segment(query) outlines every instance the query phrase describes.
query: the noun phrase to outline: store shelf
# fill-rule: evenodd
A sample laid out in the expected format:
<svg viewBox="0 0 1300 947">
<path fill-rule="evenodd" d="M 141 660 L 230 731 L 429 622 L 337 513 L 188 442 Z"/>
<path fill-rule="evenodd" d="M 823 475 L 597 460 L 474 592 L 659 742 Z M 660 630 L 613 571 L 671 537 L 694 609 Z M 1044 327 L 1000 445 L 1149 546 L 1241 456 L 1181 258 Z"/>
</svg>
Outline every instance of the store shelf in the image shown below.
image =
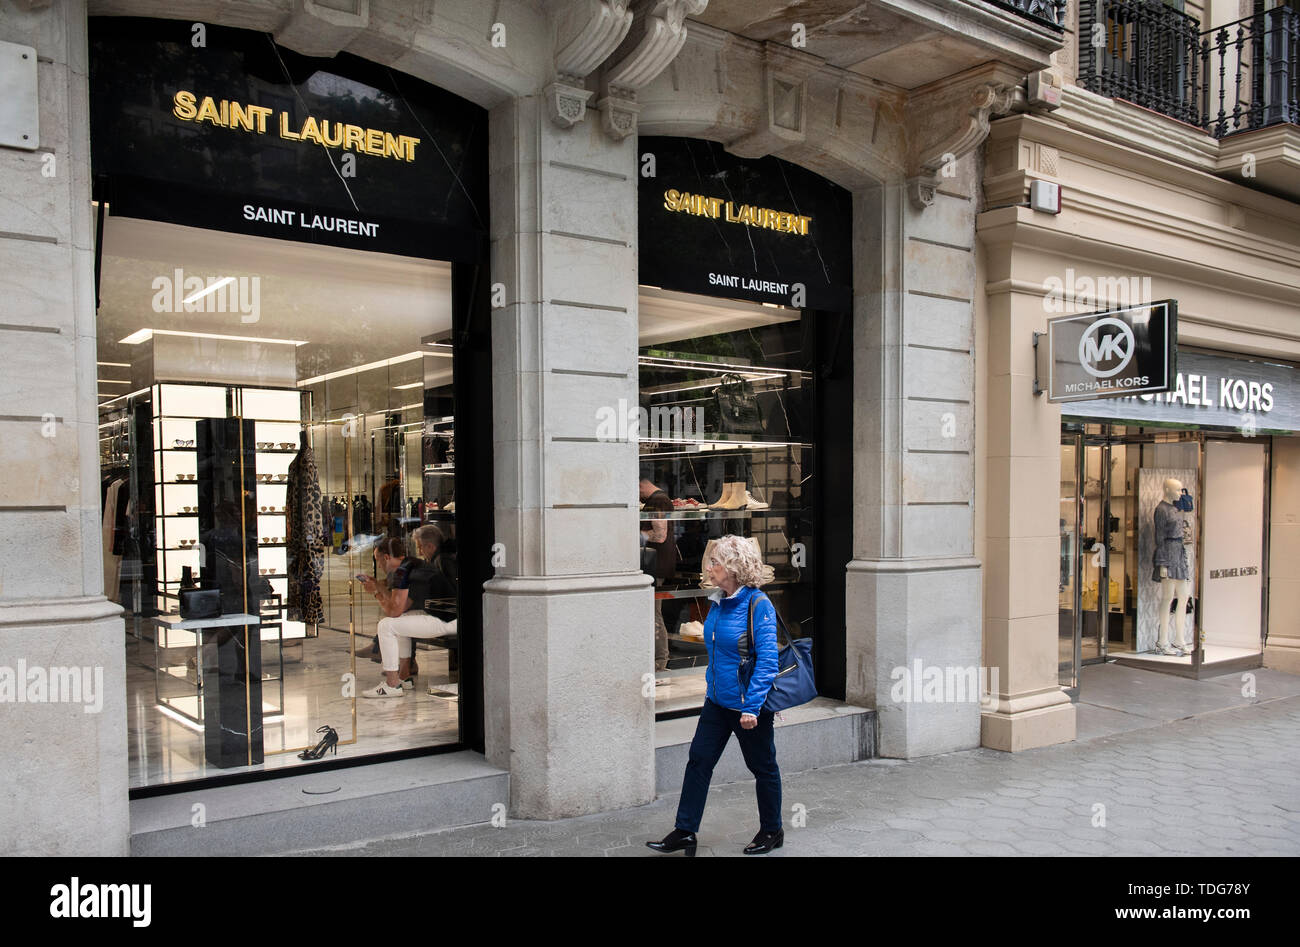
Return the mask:
<svg viewBox="0 0 1300 947">
<path fill-rule="evenodd" d="M 719 510 L 704 509 L 697 511 L 674 510 L 672 513 L 648 514 L 641 510 L 640 522 L 653 522 L 663 520 L 702 520 L 747 519 L 756 516 L 772 516 L 785 517 L 804 513 L 801 509 L 787 510 Z"/>
</svg>

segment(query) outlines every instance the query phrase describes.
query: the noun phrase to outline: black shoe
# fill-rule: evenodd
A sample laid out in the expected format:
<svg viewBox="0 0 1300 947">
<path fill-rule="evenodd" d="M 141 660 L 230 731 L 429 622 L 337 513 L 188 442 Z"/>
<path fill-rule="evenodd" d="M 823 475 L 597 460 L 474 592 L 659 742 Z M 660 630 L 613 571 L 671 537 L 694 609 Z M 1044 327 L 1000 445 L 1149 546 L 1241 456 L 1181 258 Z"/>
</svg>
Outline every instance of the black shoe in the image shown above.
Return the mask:
<svg viewBox="0 0 1300 947">
<path fill-rule="evenodd" d="M 778 830 L 774 833 L 760 831 L 753 840 L 744 850 L 744 855 L 751 855 L 766 854 L 777 848 L 782 847 L 784 839 L 783 830 Z"/>
<path fill-rule="evenodd" d="M 306 760 L 316 760 L 322 758 L 331 748 L 337 756 L 338 735 L 334 728 L 327 725 L 318 728 L 316 732 L 325 734 L 315 747 L 299 752 L 299 758 Z"/>
<path fill-rule="evenodd" d="M 686 857 L 695 857 L 697 845 L 696 834 L 675 829 L 661 841 L 650 841 L 646 842 L 647 847 L 659 852 L 669 853 L 684 850 Z"/>
</svg>

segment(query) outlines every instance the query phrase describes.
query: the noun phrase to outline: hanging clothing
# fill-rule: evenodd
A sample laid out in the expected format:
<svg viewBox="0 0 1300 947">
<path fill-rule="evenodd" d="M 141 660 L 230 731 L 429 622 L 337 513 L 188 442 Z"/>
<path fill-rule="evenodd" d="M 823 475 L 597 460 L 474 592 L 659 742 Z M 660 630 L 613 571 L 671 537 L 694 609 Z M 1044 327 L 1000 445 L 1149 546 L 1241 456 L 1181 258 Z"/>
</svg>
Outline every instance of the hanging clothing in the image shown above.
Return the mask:
<svg viewBox="0 0 1300 947">
<path fill-rule="evenodd" d="M 372 508 L 369 498 L 364 495 L 359 495 L 354 498 L 353 509 L 353 535 L 369 535 L 372 530 Z"/>
<path fill-rule="evenodd" d="M 102 521 L 103 560 L 104 572 L 104 595 L 109 601 L 118 602 L 120 597 L 119 584 L 121 557 L 118 526 L 119 516 L 119 498 L 123 500 L 121 513 L 124 519 L 125 500 L 130 497 L 126 479 L 117 478 L 112 480 L 104 494 L 104 507 Z"/>
<path fill-rule="evenodd" d="M 287 620 L 318 624 L 324 620 L 320 583 L 323 574 L 325 538 L 322 517 L 322 497 L 312 449 L 304 445 L 289 466 L 286 493 L 286 512 Z"/>
<path fill-rule="evenodd" d="M 1183 518 L 1181 513 L 1174 505 L 1167 501 L 1162 501 L 1155 509 L 1153 517 L 1154 523 L 1154 540 L 1152 580 L 1159 583 L 1162 579 L 1161 568 L 1167 569 L 1167 578 L 1181 580 L 1190 579 L 1188 563 L 1183 540 Z"/>
</svg>

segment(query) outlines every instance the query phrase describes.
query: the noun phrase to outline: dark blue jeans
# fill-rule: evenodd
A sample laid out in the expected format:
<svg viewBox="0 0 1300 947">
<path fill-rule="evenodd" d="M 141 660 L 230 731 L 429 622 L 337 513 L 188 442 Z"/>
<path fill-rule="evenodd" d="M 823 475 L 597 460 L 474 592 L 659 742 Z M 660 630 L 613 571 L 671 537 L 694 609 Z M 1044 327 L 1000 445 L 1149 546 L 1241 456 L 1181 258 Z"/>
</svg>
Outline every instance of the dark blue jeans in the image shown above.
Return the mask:
<svg viewBox="0 0 1300 947">
<path fill-rule="evenodd" d="M 782 828 L 781 807 L 781 778 L 775 755 L 773 713 L 763 710 L 758 716 L 757 726 L 747 730 L 740 726 L 741 712 L 719 706 L 706 698 L 698 722 L 690 749 L 675 826 L 679 830 L 696 833 L 701 822 L 713 771 L 732 733 L 736 734 L 746 764 L 755 777 L 761 831 L 776 832 Z"/>
</svg>

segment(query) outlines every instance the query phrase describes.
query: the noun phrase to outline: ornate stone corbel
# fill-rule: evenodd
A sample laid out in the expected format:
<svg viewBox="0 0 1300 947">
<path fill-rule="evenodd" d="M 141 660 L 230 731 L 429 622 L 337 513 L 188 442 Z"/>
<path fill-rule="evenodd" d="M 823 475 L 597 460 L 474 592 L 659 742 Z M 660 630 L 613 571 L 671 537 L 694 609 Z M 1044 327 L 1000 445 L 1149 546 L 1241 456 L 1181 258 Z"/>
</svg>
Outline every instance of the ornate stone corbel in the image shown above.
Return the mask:
<svg viewBox="0 0 1300 947">
<path fill-rule="evenodd" d="M 908 98 L 904 113 L 909 144 L 908 171 L 908 191 L 911 202 L 919 209 L 930 205 L 944 169 L 978 147 L 988 135 L 991 116 L 1010 112 L 1018 88 L 1024 79 L 1023 74 L 1001 64 L 991 63 L 916 91 Z"/>
<path fill-rule="evenodd" d="M 910 203 L 918 210 L 922 210 L 932 205 L 934 201 L 937 188 L 939 183 L 937 177 L 931 176 L 919 176 L 907 179 L 907 193 Z"/>
<path fill-rule="evenodd" d="M 633 20 L 633 14 L 629 8 L 631 0 L 571 0 L 561 8 L 556 18 L 556 78 L 544 91 L 551 120 L 562 127 L 569 128 L 584 119 L 587 103 L 593 93 L 585 88 L 585 77 L 600 65 L 623 41 Z"/>
<path fill-rule="evenodd" d="M 637 102 L 635 91 L 606 86 L 604 96 L 598 103 L 602 118 L 602 127 L 613 139 L 622 140 L 635 132 L 640 107 Z"/>
<path fill-rule="evenodd" d="M 582 121 L 585 117 L 587 103 L 593 93 L 585 88 L 578 79 L 576 82 L 570 77 L 561 76 L 555 81 L 546 86 L 543 92 L 552 122 L 564 128 L 569 128 Z"/>
<path fill-rule="evenodd" d="M 632 27 L 612 58 L 602 80 L 602 125 L 613 138 L 622 139 L 635 132 L 637 115 L 636 92 L 657 78 L 679 53 L 687 38 L 686 16 L 700 15 L 707 6 L 708 0 L 638 0 Z"/>
</svg>

